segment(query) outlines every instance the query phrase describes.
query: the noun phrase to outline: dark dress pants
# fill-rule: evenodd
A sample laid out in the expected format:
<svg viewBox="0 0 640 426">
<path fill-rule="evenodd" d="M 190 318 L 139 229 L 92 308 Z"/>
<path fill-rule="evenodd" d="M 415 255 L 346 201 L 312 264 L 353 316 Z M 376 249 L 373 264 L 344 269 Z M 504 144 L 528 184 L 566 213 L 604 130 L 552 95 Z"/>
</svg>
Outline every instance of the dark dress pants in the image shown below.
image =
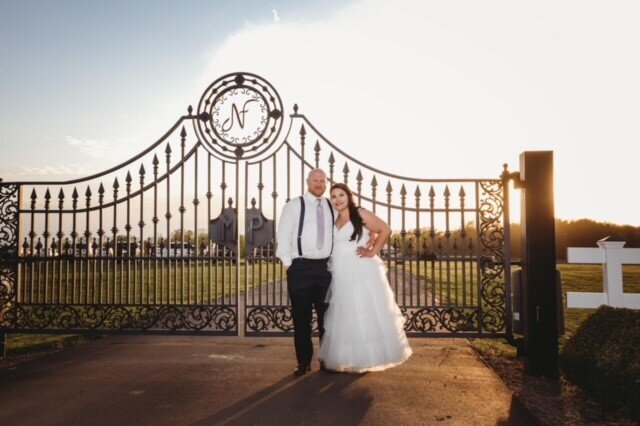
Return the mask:
<svg viewBox="0 0 640 426">
<path fill-rule="evenodd" d="M 312 331 L 312 311 L 315 307 L 317 318 L 319 335 L 321 340 L 324 333 L 324 315 L 328 305 L 325 302 L 327 291 L 331 282 L 331 274 L 327 269 L 327 260 L 303 259 L 294 259 L 293 263 L 287 270 L 287 280 L 289 295 L 291 301 L 294 332 L 294 342 L 298 364 L 305 365 L 310 364 L 313 354 Z"/>
</svg>

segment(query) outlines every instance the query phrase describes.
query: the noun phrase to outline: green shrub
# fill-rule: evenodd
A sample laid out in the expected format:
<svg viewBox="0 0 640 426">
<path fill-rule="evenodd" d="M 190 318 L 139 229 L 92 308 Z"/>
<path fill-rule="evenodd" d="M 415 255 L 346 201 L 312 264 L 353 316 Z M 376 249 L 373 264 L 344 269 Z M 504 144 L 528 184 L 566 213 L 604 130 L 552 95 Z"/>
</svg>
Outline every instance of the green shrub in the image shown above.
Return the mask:
<svg viewBox="0 0 640 426">
<path fill-rule="evenodd" d="M 635 419 L 640 419 L 640 311 L 602 306 L 596 312 L 585 320 L 567 342 L 561 354 L 561 366 L 566 376 L 602 403 L 605 407 L 624 410 Z"/>
</svg>

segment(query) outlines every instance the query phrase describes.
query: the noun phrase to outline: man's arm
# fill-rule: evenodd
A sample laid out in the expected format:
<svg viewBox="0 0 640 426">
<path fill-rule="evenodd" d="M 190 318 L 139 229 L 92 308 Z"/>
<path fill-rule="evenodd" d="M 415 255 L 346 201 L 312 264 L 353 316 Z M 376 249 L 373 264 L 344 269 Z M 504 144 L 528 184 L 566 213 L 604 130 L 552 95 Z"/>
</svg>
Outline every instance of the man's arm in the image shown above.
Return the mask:
<svg viewBox="0 0 640 426">
<path fill-rule="evenodd" d="M 277 240 L 276 255 L 281 261 L 285 267 L 289 267 L 292 262 L 292 251 L 291 242 L 293 233 L 295 229 L 295 221 L 293 215 L 293 208 L 294 204 L 290 200 L 284 207 L 277 226 L 276 235 Z"/>
</svg>

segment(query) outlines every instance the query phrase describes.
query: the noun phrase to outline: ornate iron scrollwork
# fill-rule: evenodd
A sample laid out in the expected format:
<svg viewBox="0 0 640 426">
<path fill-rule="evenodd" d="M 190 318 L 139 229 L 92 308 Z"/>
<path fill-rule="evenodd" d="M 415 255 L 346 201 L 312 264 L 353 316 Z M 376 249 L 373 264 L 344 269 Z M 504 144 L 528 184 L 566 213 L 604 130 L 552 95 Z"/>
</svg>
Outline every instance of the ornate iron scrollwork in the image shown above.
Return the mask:
<svg viewBox="0 0 640 426">
<path fill-rule="evenodd" d="M 481 255 L 485 260 L 480 263 L 481 283 L 482 331 L 495 333 L 504 331 L 506 327 L 506 322 L 504 262 L 504 251 L 505 239 L 504 226 L 501 220 L 503 216 L 504 202 L 504 190 L 502 181 L 481 181 L 480 185 L 484 195 L 480 200 L 479 214 L 480 218 L 480 233 Z"/>
<path fill-rule="evenodd" d="M 18 251 L 18 193 L 19 189 L 18 185 L 6 185 L 0 184 L 0 262 L 9 262 L 17 257 Z"/>
<path fill-rule="evenodd" d="M 257 307 L 248 307 L 246 317 L 247 317 L 246 326 L 248 333 L 258 333 L 293 332 L 293 323 L 291 307 L 287 306 L 261 306 Z M 312 331 L 317 331 L 318 327 L 317 318 L 314 311 L 312 319 Z"/>
<path fill-rule="evenodd" d="M 7 328 L 11 327 L 13 323 L 12 319 L 14 316 L 12 313 L 15 308 L 15 303 L 17 276 L 18 234 L 19 186 L 14 184 L 6 185 L 0 183 L 0 328 Z"/>
<path fill-rule="evenodd" d="M 452 192 L 453 183 L 442 179 L 417 179 L 384 172 L 351 157 L 327 140 L 295 106 L 288 131 L 278 149 L 271 149 L 279 138 L 284 119 L 282 103 L 275 89 L 265 80 L 251 73 L 237 72 L 220 77 L 206 89 L 195 112 L 191 106 L 175 127 L 147 150 L 113 169 L 69 182 L 0 183 L 0 329 L 34 331 L 117 331 L 235 333 L 238 327 L 237 303 L 245 303 L 247 334 L 291 333 L 293 326 L 283 267 L 275 256 L 274 223 L 263 212 L 277 220 L 282 204 L 304 190 L 304 174 L 313 167 L 326 167 L 329 181 L 349 184 L 358 202 L 385 216 L 398 233 L 382 253 L 405 320 L 405 329 L 415 335 L 480 335 L 508 333 L 506 295 L 509 282 L 505 273 L 508 239 L 504 182 L 514 175 L 505 170 L 502 179 L 456 179 L 460 192 Z M 254 195 L 259 201 L 246 206 L 244 224 L 239 224 L 238 202 Z M 180 126 L 180 153 L 178 163 L 168 140 Z M 170 249 L 177 246 L 175 211 L 171 205 L 179 197 L 180 251 Z M 245 226 L 245 260 L 240 262 L 239 226 Z M 114 172 L 113 195 L 103 187 L 101 178 Z M 127 168 L 140 160 L 139 184 Z M 213 171 L 221 171 L 221 198 L 211 184 L 218 183 Z M 187 137 L 184 121 L 192 122 L 196 138 Z M 227 166 L 233 167 L 237 178 L 228 182 Z M 212 207 L 221 201 L 224 206 L 216 218 Z M 57 209 L 51 189 L 60 187 Z M 235 203 L 228 198 L 227 187 L 235 189 Z M 32 194 L 28 199 L 19 195 L 26 186 Z M 209 240 L 201 235 L 202 226 L 208 226 Z M 192 208 L 184 199 L 193 190 Z M 198 182 L 206 175 L 206 194 Z M 239 180 L 241 167 L 245 167 L 245 180 Z M 21 219 L 30 226 L 18 230 Z M 255 181 L 258 193 L 249 193 Z M 167 210 L 157 204 L 163 198 Z M 207 206 L 200 205 L 204 194 Z M 198 156 L 205 149 L 207 158 Z M 25 242 L 19 247 L 18 236 Z"/>
<path fill-rule="evenodd" d="M 404 328 L 406 332 L 419 334 L 436 332 L 455 333 L 478 333 L 478 309 L 474 308 L 431 307 L 425 308 L 400 308 L 405 318 L 405 324 Z"/>
<path fill-rule="evenodd" d="M 18 305 L 7 318 L 10 324 L 15 324 L 16 328 L 27 330 L 86 330 L 109 331 L 131 330 L 150 331 L 193 331 L 226 333 L 235 330 L 238 321 L 235 306 L 215 305 L 182 306 L 164 305 L 157 306 L 137 305 L 92 305 L 88 306 L 72 305 Z"/>
<path fill-rule="evenodd" d="M 242 158 L 252 158 L 266 151 L 277 139 L 283 123 L 283 108 L 281 99 L 271 84 L 259 76 L 243 72 L 239 72 L 226 75 L 216 80 L 207 88 L 198 105 L 195 126 L 199 139 L 207 144 L 214 152 L 222 157 L 234 160 Z"/>
</svg>

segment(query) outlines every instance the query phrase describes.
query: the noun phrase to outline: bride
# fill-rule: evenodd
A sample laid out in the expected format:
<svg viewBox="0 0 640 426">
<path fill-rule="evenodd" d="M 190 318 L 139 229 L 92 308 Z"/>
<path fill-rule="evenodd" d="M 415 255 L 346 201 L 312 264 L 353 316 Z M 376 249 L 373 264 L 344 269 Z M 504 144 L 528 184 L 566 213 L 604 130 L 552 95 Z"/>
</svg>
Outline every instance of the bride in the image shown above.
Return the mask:
<svg viewBox="0 0 640 426">
<path fill-rule="evenodd" d="M 391 231 L 388 225 L 374 214 L 355 205 L 352 193 L 347 185 L 339 183 L 332 186 L 330 192 L 331 202 L 339 214 L 335 222 L 334 249 L 330 260 L 332 276 L 332 281 L 327 299 L 329 304 L 324 319 L 325 332 L 321 342 L 319 357 L 322 366 L 327 370 L 343 372 L 360 373 L 371 371 L 380 371 L 403 363 L 412 353 L 403 328 L 404 318 L 397 305 L 387 279 L 384 264 L 377 254 L 390 236 Z M 366 247 L 371 233 L 379 234 L 371 248 Z"/>
</svg>

